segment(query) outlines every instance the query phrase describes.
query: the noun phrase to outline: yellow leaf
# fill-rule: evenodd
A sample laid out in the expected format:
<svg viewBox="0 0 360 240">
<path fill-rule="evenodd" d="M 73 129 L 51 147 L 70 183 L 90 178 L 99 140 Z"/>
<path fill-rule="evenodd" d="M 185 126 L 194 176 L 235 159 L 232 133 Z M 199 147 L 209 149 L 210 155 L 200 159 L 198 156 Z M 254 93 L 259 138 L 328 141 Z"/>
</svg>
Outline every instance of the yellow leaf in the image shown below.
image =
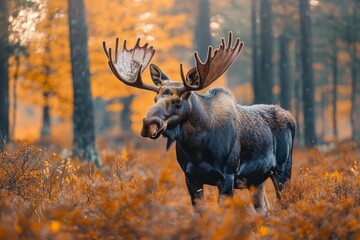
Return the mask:
<svg viewBox="0 0 360 240">
<path fill-rule="evenodd" d="M 50 227 L 51 231 L 55 233 L 59 231 L 60 229 L 60 223 L 57 221 L 53 221 L 50 223 Z"/>
<path fill-rule="evenodd" d="M 124 161 L 128 160 L 128 153 L 126 150 L 122 151 L 121 156 L 121 157 Z"/>
<path fill-rule="evenodd" d="M 259 234 L 262 238 L 264 236 L 269 232 L 269 228 L 264 226 L 261 226 L 259 229 Z"/>
</svg>

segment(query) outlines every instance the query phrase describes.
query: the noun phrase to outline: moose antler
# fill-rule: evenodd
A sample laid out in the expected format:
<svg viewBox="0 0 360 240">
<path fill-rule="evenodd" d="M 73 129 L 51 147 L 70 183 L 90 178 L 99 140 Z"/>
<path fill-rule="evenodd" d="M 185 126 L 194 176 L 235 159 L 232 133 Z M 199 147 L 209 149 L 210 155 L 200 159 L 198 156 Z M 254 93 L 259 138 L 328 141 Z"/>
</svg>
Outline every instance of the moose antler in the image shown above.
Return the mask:
<svg viewBox="0 0 360 240">
<path fill-rule="evenodd" d="M 228 39 L 228 43 L 226 47 L 224 38 L 221 39 L 221 43 L 218 49 L 213 50 L 213 46 L 209 46 L 207 58 L 203 64 L 200 59 L 197 50 L 194 55 L 196 62 L 196 66 L 188 72 L 185 79 L 182 63 L 180 66 L 180 70 L 182 79 L 184 86 L 182 92 L 193 91 L 204 89 L 220 77 L 231 65 L 237 58 L 241 51 L 244 44 L 238 37 L 236 40 L 235 45 L 232 49 L 232 32 L 229 32 Z"/>
<path fill-rule="evenodd" d="M 156 51 L 152 46 L 148 47 L 148 42 L 142 47 L 140 47 L 140 38 L 138 38 L 134 48 L 130 49 L 131 50 L 126 49 L 126 40 L 124 41 L 122 50 L 118 49 L 119 42 L 119 38 L 116 38 L 115 51 L 115 60 L 113 60 L 111 48 L 107 49 L 105 41 L 103 41 L 103 48 L 106 55 L 108 59 L 108 63 L 111 70 L 116 77 L 121 81 L 127 85 L 134 87 L 153 91 L 158 92 L 159 88 L 155 86 L 149 85 L 143 83 L 141 75 L 150 62 Z"/>
</svg>

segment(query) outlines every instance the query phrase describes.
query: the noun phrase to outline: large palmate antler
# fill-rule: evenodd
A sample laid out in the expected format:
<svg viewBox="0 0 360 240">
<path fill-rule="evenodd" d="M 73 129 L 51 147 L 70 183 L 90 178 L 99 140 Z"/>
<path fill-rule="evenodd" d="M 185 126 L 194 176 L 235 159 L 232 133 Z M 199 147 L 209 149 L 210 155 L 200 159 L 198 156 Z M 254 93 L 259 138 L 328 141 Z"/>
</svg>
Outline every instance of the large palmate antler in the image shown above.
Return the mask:
<svg viewBox="0 0 360 240">
<path fill-rule="evenodd" d="M 112 54 L 112 48 L 107 49 L 105 41 L 103 41 L 103 48 L 106 55 L 108 59 L 108 63 L 111 70 L 116 77 L 121 81 L 127 85 L 134 87 L 153 91 L 158 92 L 159 88 L 155 86 L 149 85 L 143 83 L 141 75 L 142 73 L 148 65 L 155 53 L 155 50 L 152 46 L 148 47 L 148 42 L 142 47 L 140 47 L 140 39 L 139 37 L 133 49 L 126 49 L 126 40 L 124 41 L 122 50 L 118 49 L 119 42 L 119 38 L 116 38 L 115 51 L 115 60 L 113 59 Z"/>
<path fill-rule="evenodd" d="M 207 58 L 204 63 L 199 59 L 198 52 L 195 52 L 194 55 L 196 62 L 196 67 L 190 70 L 185 78 L 182 64 L 180 64 L 180 70 L 182 79 L 184 86 L 183 92 L 200 90 L 205 88 L 219 78 L 231 65 L 237 58 L 241 51 L 244 44 L 238 37 L 236 40 L 235 45 L 236 46 L 232 47 L 232 32 L 229 32 L 228 39 L 228 43 L 226 47 L 225 41 L 222 37 L 220 47 L 213 52 L 213 47 L 209 46 Z"/>
</svg>

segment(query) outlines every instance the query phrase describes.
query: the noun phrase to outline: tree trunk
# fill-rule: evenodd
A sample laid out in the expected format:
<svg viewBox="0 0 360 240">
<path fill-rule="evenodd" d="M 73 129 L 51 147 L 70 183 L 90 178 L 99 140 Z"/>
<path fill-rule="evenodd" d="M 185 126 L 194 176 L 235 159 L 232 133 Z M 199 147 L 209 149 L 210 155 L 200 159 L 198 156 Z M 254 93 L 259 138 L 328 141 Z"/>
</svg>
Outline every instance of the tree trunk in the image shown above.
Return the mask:
<svg viewBox="0 0 360 240">
<path fill-rule="evenodd" d="M 258 49 L 257 42 L 257 0 L 252 0 L 251 17 L 252 37 L 252 80 L 254 96 L 254 103 L 260 103 L 260 101 L 259 97 L 261 94 L 259 91 L 261 87 L 258 85 L 260 85 L 258 68 L 258 54 L 257 47 Z"/>
<path fill-rule="evenodd" d="M 320 115 L 321 119 L 320 119 L 322 123 L 321 126 L 321 133 L 318 140 L 319 142 L 324 143 L 325 138 L 326 134 L 327 126 L 326 109 L 327 101 L 327 95 L 328 95 L 326 90 L 322 90 L 321 94 L 320 109 L 321 114 Z"/>
<path fill-rule="evenodd" d="M 354 42 L 351 47 L 352 48 L 352 55 L 351 74 L 352 81 L 351 84 L 352 88 L 351 95 L 351 110 L 350 117 L 352 132 L 352 140 L 358 140 L 359 136 L 358 136 L 357 119 L 357 113 L 356 109 L 357 105 L 357 90 L 358 86 L 357 82 L 358 74 L 356 65 L 357 61 L 356 50 L 356 42 Z"/>
<path fill-rule="evenodd" d="M 299 0 L 300 4 L 299 3 L 301 38 L 301 51 L 302 65 L 303 99 L 304 125 L 304 139 L 306 147 L 313 147 L 316 143 L 315 120 L 314 97 L 314 91 L 313 68 L 313 59 L 311 27 L 311 21 L 309 5 L 309 0 Z"/>
<path fill-rule="evenodd" d="M 208 52 L 208 48 L 211 43 L 210 21 L 210 15 L 209 0 L 200 0 L 199 3 L 199 12 L 194 37 L 195 48 L 196 48 L 202 61 L 205 61 Z"/>
<path fill-rule="evenodd" d="M 87 33 L 87 28 L 85 16 L 85 8 L 83 0 L 68 0 L 69 8 L 70 47 L 71 53 L 72 74 L 73 82 L 74 104 L 73 120 L 74 136 L 74 155 L 87 159 L 91 162 L 95 163 L 97 166 L 101 166 L 101 160 L 97 153 L 95 145 L 95 138 L 93 108 L 90 87 L 90 78 L 88 52 L 88 48 L 87 44 L 88 40 Z"/>
<path fill-rule="evenodd" d="M 295 119 L 298 126 L 296 130 L 297 130 L 296 134 L 296 138 L 299 143 L 302 143 L 302 130 L 300 126 L 300 119 L 302 103 L 301 90 L 302 88 L 300 76 L 301 76 L 301 62 L 300 60 L 301 56 L 299 44 L 300 43 L 296 42 L 295 53 L 295 65 L 296 77 L 294 85 L 295 99 Z"/>
<path fill-rule="evenodd" d="M 358 107 L 357 100 L 358 82 L 357 78 L 359 77 L 358 74 L 358 65 L 360 64 L 358 60 L 356 44 L 357 44 L 358 40 L 356 32 L 356 26 L 357 8 L 356 4 L 352 10 L 352 16 L 350 15 L 352 17 L 349 17 L 350 25 L 349 48 L 351 59 L 351 80 L 352 78 L 351 87 L 351 105 L 350 118 L 352 133 L 352 140 L 358 140 L 359 138 L 359 130 L 357 125 L 358 123 L 358 119 L 357 121 L 358 114 L 356 108 Z M 355 4 L 355 0 L 354 3 Z"/>
<path fill-rule="evenodd" d="M 289 61 L 289 40 L 285 33 L 282 33 L 279 37 L 279 49 L 280 53 L 279 54 L 280 56 L 279 63 L 280 87 L 280 102 L 283 108 L 289 110 L 290 110 L 290 97 L 291 99 L 290 92 L 291 94 L 290 87 L 290 81 L 289 66 L 290 68 Z"/>
<path fill-rule="evenodd" d="M 131 126 L 131 110 L 130 106 L 134 99 L 135 95 L 130 95 L 130 96 L 122 98 L 121 101 L 121 102 L 123 105 L 123 110 L 122 108 L 120 119 L 121 117 L 121 128 L 124 134 L 130 134 L 132 133 Z"/>
<path fill-rule="evenodd" d="M 273 103 L 273 74 L 272 63 L 273 45 L 272 22 L 272 0 L 261 0 L 261 55 L 260 70 L 261 84 L 259 84 L 259 96 L 257 99 L 260 101 L 257 103 L 264 103 L 268 104 Z"/>
<path fill-rule="evenodd" d="M 9 10 L 8 8 L 9 4 L 8 0 L 0 0 L 0 151 L 4 148 L 4 143 L 9 141 L 9 80 L 8 70 L 9 48 L 8 31 L 9 23 L 8 19 L 9 17 Z"/>
<path fill-rule="evenodd" d="M 43 112 L 43 123 L 41 131 L 41 138 L 48 138 L 51 134 L 51 123 L 50 112 L 49 97 L 49 93 L 45 91 L 43 94 L 44 101 Z"/>
<path fill-rule="evenodd" d="M 48 34 L 46 38 L 47 39 L 45 45 L 44 49 L 43 62 L 44 62 L 45 78 L 42 86 L 43 94 L 42 92 L 43 98 L 44 103 L 43 101 L 42 112 L 43 110 L 42 126 L 41 130 L 40 135 L 43 141 L 46 143 L 50 140 L 49 138 L 51 134 L 51 127 L 50 104 L 50 100 L 51 92 L 49 92 L 49 79 L 51 72 L 52 74 L 52 69 L 50 65 L 48 64 L 52 61 L 51 52 L 51 36 Z M 55 14 L 49 14 L 47 17 L 46 29 L 48 33 L 54 25 Z"/>
<path fill-rule="evenodd" d="M 338 57 L 337 59 L 338 50 L 336 44 L 336 39 L 333 48 L 332 57 L 332 61 L 333 89 L 332 88 L 333 96 L 332 102 L 333 110 L 332 114 L 333 126 L 333 133 L 335 141 L 337 141 L 338 137 L 337 124 L 337 95 L 338 75 Z"/>
<path fill-rule="evenodd" d="M 10 130 L 10 137 L 14 139 L 16 126 L 17 107 L 17 85 L 19 73 L 20 63 L 20 53 L 17 53 L 15 57 L 15 71 L 13 79 L 12 93 L 13 97 L 12 102 L 13 100 L 12 109 L 12 118 L 11 120 L 12 124 Z"/>
</svg>

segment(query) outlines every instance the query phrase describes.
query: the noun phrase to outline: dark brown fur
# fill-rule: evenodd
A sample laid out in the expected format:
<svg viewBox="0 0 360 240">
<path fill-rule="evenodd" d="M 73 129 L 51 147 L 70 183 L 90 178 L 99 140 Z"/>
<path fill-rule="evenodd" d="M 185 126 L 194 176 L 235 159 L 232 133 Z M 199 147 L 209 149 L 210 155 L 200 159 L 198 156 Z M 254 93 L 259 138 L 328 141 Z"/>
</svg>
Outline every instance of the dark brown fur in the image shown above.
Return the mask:
<svg viewBox="0 0 360 240">
<path fill-rule="evenodd" d="M 244 106 L 238 105 L 230 92 L 223 88 L 215 88 L 202 95 L 195 92 L 187 92 L 180 95 L 178 90 L 182 88 L 182 84 L 178 82 L 173 82 L 168 79 L 154 80 L 160 88 L 155 99 L 156 103 L 149 110 L 144 120 L 142 135 L 146 137 L 156 138 L 163 134 L 168 140 L 168 148 L 172 142 L 176 142 L 177 159 L 185 175 L 187 185 L 193 204 L 204 195 L 202 191 L 204 183 L 219 187 L 219 195 L 226 195 L 233 196 L 233 188 L 241 188 L 254 186 L 256 190 L 252 195 L 255 208 L 260 212 L 266 213 L 268 206 L 263 182 L 270 177 L 274 182 L 276 189 L 281 189 L 290 177 L 292 161 L 291 157 L 295 130 L 295 120 L 289 112 L 276 105 L 262 105 Z M 166 74 L 156 74 L 156 76 L 163 76 Z"/>
</svg>

